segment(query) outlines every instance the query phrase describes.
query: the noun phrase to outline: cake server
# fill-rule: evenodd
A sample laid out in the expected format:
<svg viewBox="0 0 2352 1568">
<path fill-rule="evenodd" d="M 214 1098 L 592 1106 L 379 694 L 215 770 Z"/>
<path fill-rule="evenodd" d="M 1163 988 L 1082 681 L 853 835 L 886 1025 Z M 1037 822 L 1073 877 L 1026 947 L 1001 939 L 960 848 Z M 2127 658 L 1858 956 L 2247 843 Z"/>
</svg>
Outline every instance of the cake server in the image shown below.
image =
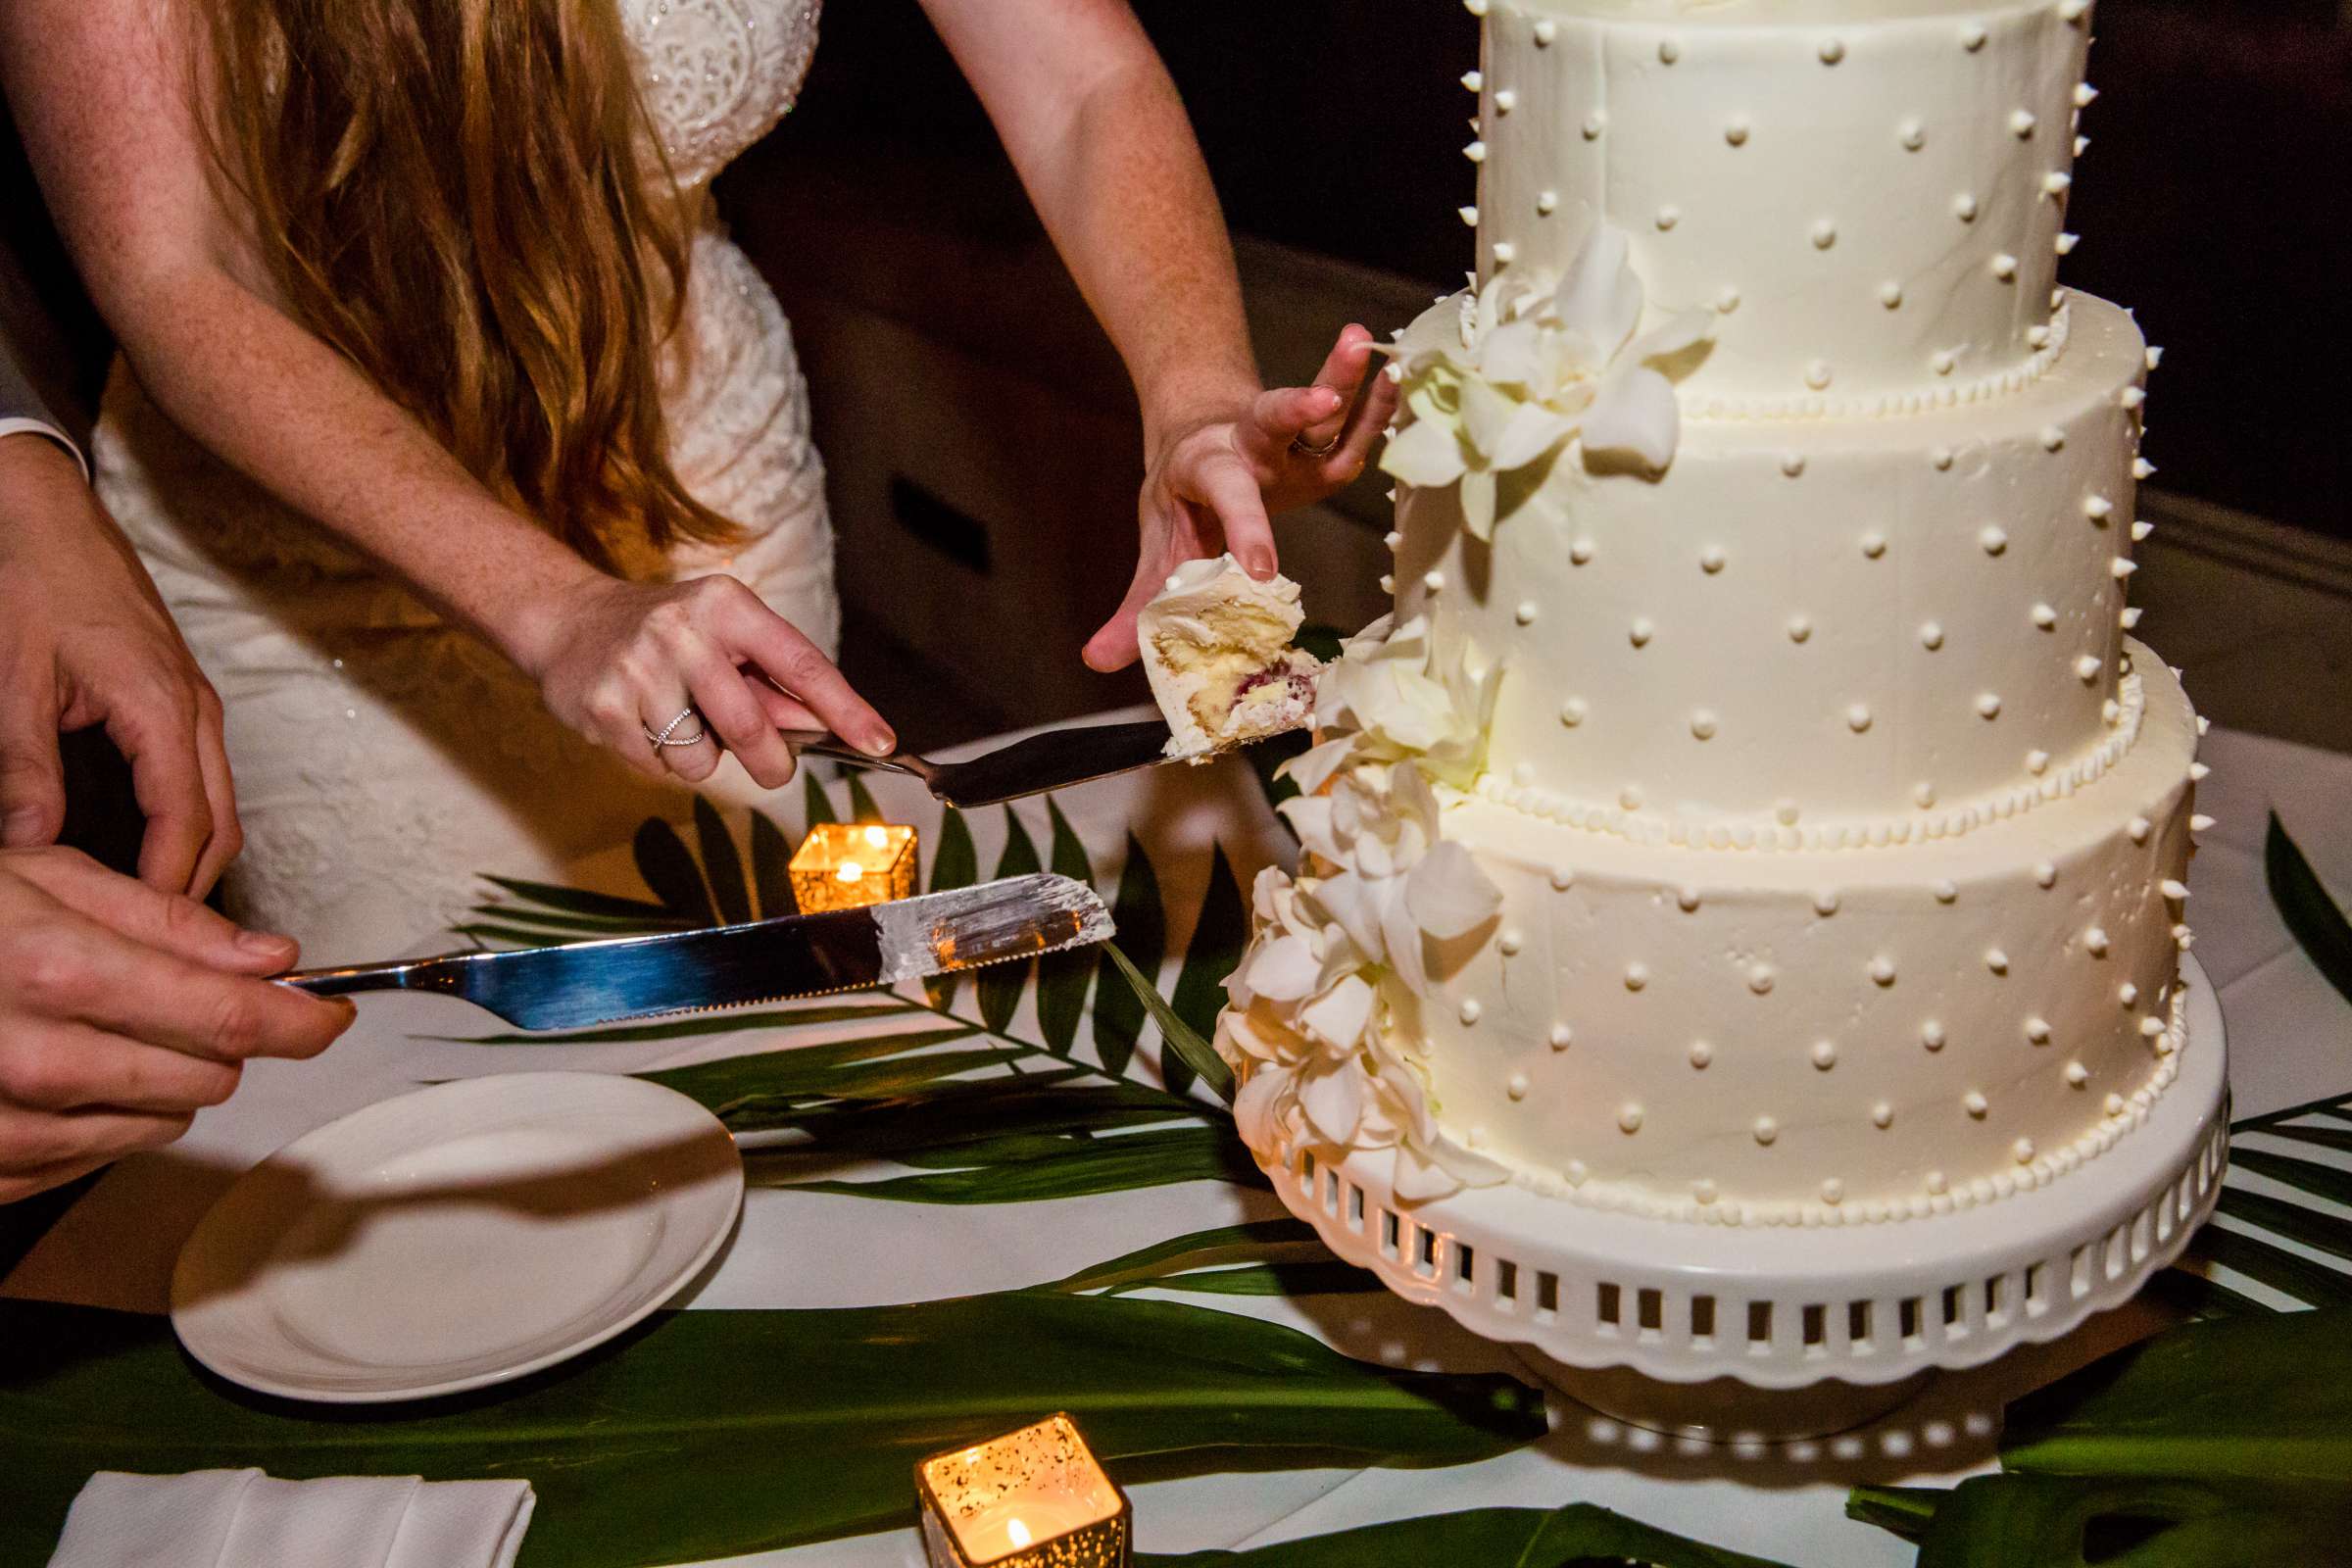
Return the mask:
<svg viewBox="0 0 2352 1568">
<path fill-rule="evenodd" d="M 552 1030 L 875 987 L 1099 943 L 1113 935 L 1113 921 L 1094 890 L 1068 877 L 1034 874 L 860 908 L 799 915 L 735 926 L 511 952 L 460 954 L 413 961 L 297 972 L 280 982 L 320 997 L 392 990 L 423 991 L 461 998 L 524 1030 Z"/>
<path fill-rule="evenodd" d="M 1174 760 L 1164 756 L 1171 734 L 1165 720 L 1154 718 L 1143 721 L 1065 728 L 1036 734 L 977 758 L 959 761 L 935 761 L 906 751 L 878 758 L 860 751 L 831 733 L 818 730 L 783 731 L 783 738 L 799 752 L 868 769 L 917 778 L 940 802 L 960 808 L 983 807 L 1049 792 Z"/>
</svg>

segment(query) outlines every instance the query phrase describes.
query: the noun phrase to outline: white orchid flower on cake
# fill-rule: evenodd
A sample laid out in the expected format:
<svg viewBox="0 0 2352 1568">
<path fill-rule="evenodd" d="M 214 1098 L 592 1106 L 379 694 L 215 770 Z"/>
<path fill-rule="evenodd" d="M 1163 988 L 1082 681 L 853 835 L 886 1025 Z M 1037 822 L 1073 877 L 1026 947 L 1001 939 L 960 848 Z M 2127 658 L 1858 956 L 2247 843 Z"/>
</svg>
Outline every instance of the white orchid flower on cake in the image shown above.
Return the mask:
<svg viewBox="0 0 2352 1568">
<path fill-rule="evenodd" d="M 1433 779 L 1466 791 L 1485 766 L 1486 743 L 1498 688 L 1498 669 L 1481 663 L 1474 649 L 1465 644 L 1446 659 L 1436 648 L 1428 616 L 1419 614 L 1400 626 L 1386 615 L 1344 644 L 1343 657 L 1326 668 L 1317 682 L 1316 747 L 1286 765 L 1284 772 L 1311 796 L 1348 762 L 1390 763 L 1409 759 Z"/>
<path fill-rule="evenodd" d="M 1385 619 L 1354 639 L 1323 678 L 1318 714 L 1323 743 L 1290 766 L 1310 793 L 1282 806 L 1306 853 L 1298 879 L 1268 869 L 1255 884 L 1253 943 L 1227 986 L 1232 1003 L 1220 1016 L 1215 1045 L 1245 1082 L 1235 1110 L 1246 1142 L 1268 1152 L 1302 1138 L 1325 1148 L 1395 1151 L 1398 1195 L 1415 1201 L 1507 1179 L 1505 1168 L 1450 1141 L 1439 1129 L 1424 1070 L 1409 1039 L 1448 949 L 1494 921 L 1501 894 L 1465 849 L 1443 838 L 1436 781 L 1448 775 L 1466 786 L 1481 764 L 1494 672 L 1470 673 L 1472 659 L 1437 660 L 1423 619 L 1396 629 Z"/>
<path fill-rule="evenodd" d="M 1715 316 L 1706 309 L 1684 310 L 1638 337 L 1646 292 L 1629 263 L 1630 242 L 1622 230 L 1597 226 L 1555 285 L 1547 274 L 1504 270 L 1480 290 L 1443 299 L 1398 335 L 1391 348 L 1413 419 L 1389 442 L 1381 467 L 1410 485 L 1435 489 L 1458 483 L 1465 524 L 1476 537 L 1492 539 L 1501 477 L 1535 464 L 1575 437 L 1589 456 L 1629 459 L 1653 472 L 1669 466 L 1679 443 L 1681 417 L 1667 365 L 1710 335 Z"/>
</svg>

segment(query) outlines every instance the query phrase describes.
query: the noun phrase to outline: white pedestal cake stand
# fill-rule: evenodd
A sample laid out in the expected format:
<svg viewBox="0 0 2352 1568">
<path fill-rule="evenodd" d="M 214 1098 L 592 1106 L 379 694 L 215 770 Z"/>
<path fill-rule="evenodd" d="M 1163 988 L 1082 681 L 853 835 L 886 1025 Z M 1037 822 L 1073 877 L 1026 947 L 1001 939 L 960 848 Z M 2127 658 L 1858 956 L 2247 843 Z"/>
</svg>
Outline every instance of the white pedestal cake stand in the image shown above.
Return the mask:
<svg viewBox="0 0 2352 1568">
<path fill-rule="evenodd" d="M 1978 1366 L 2020 1345 L 2057 1340 L 2095 1312 L 2121 1305 L 2178 1255 L 2217 1200 L 2228 1152 L 2226 1045 L 2220 1008 L 2200 967 L 2184 962 L 2185 1029 L 2178 1076 L 2141 1125 L 2102 1154 L 2049 1184 L 1990 1202 L 1923 1219 L 1819 1227 L 1697 1225 L 1579 1206 L 1507 1185 L 1406 1207 L 1394 1200 L 1386 1152 L 1352 1155 L 1336 1166 L 1308 1148 L 1258 1155 L 1283 1200 L 1344 1259 L 1371 1270 L 1407 1300 L 1441 1307 L 1473 1333 L 1528 1351 L 1531 1368 L 1581 1402 L 1643 1427 L 1725 1442 L 1825 1435 L 1869 1421 L 1905 1401 L 1936 1371 Z"/>
</svg>

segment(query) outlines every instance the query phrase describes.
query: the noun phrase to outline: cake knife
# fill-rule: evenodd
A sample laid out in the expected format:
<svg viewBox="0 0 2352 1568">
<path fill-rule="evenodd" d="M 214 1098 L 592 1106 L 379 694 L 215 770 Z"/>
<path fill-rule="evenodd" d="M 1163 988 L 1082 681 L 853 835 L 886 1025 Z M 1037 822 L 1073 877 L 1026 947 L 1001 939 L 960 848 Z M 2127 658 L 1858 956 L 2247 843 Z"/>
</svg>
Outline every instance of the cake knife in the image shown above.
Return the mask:
<svg viewBox="0 0 2352 1568">
<path fill-rule="evenodd" d="M 526 1031 L 552 1030 L 863 989 L 1102 943 L 1115 932 L 1109 913 L 1092 889 L 1068 877 L 1034 874 L 860 908 L 799 915 L 735 926 L 518 951 L 466 953 L 405 962 L 297 972 L 279 982 L 320 997 L 392 990 L 423 991 L 461 998 Z"/>
<path fill-rule="evenodd" d="M 1171 734 L 1163 718 L 1066 728 L 1036 734 L 979 757 L 960 761 L 935 761 L 906 751 L 878 757 L 860 751 L 828 731 L 788 729 L 781 734 L 796 751 L 862 768 L 915 777 L 942 803 L 960 809 L 995 805 L 1173 760 L 1165 755 Z"/>
</svg>

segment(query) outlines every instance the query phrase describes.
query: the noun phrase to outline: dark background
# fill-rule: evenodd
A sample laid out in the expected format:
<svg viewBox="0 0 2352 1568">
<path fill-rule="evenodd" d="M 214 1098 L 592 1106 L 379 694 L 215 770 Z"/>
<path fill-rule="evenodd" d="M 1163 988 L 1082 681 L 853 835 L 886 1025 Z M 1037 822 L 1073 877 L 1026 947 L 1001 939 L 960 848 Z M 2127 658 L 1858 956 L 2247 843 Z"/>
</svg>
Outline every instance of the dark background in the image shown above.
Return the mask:
<svg viewBox="0 0 2352 1568">
<path fill-rule="evenodd" d="M 2345 449 L 2352 391 L 2348 188 L 2352 190 L 2352 30 L 2331 0 L 2102 0 L 2089 76 L 2103 94 L 2083 117 L 2090 141 L 2069 207 L 2069 225 L 2083 241 L 2061 270 L 2066 284 L 2131 306 L 2168 358 L 2152 388 L 2152 447 L 2167 488 L 2299 526 L 2352 538 Z M 1473 197 L 1473 173 L 1458 154 L 1467 111 L 1457 77 L 1477 64 L 1476 26 L 1452 0 L 1260 0 L 1247 4 L 1146 0 L 1137 5 L 1184 93 L 1235 229 L 1454 288 L 1472 251 L 1453 210 Z M 979 109 L 912 0 L 835 0 L 803 104 L 770 144 L 793 166 L 837 156 L 863 162 L 888 155 L 963 166 L 968 194 L 989 193 L 1005 224 L 1030 221 Z"/>
</svg>

